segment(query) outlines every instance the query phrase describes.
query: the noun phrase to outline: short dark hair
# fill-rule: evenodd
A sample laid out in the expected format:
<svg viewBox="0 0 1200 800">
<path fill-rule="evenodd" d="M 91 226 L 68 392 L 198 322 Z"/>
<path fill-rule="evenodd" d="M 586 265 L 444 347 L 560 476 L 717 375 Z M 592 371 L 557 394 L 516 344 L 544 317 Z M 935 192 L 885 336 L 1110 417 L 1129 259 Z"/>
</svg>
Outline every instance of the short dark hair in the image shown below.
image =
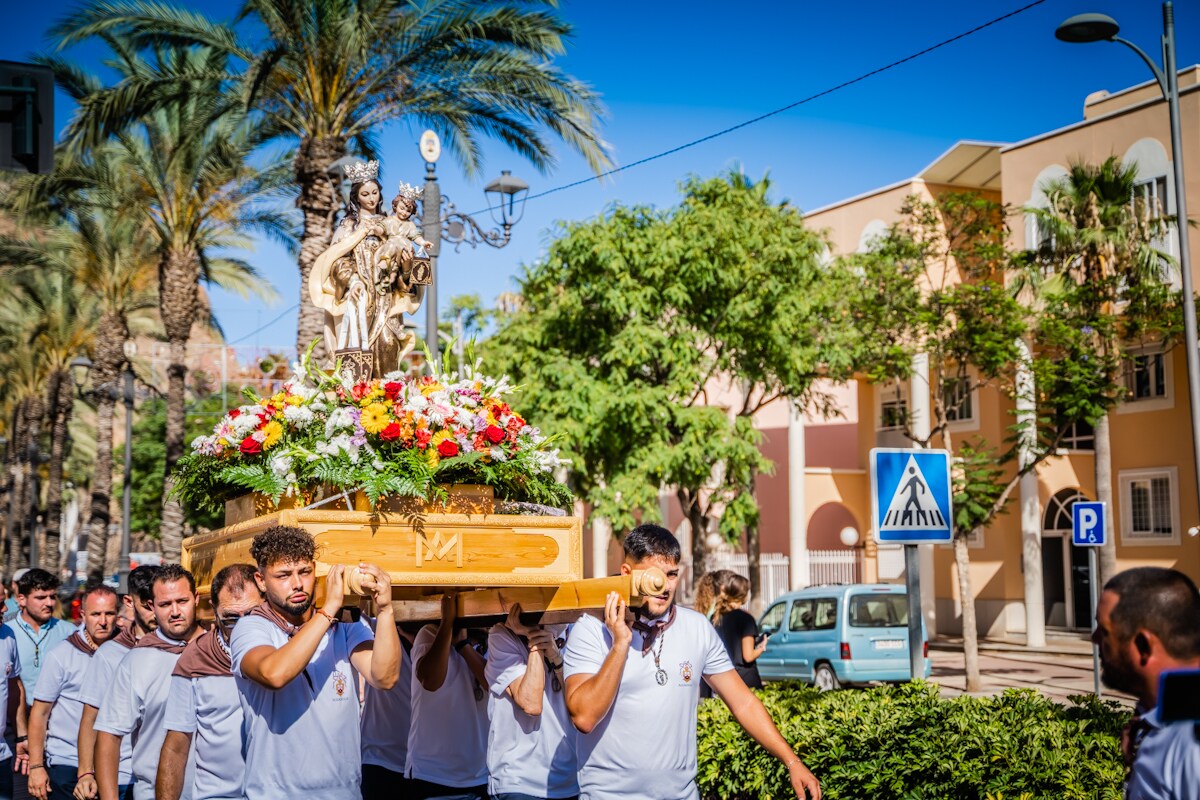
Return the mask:
<svg viewBox="0 0 1200 800">
<path fill-rule="evenodd" d="M 623 542 L 624 555 L 637 563 L 649 557 L 657 556 L 678 563 L 681 559 L 681 547 L 675 536 L 662 526 L 654 524 L 643 524 L 636 527 L 627 534 Z"/>
<path fill-rule="evenodd" d="M 107 585 L 100 583 L 91 586 L 85 589 L 80 599 L 81 607 L 85 606 L 88 599 L 92 596 L 97 595 L 101 596 L 110 595 L 119 600 L 116 590 Z"/>
<path fill-rule="evenodd" d="M 18 593 L 27 596 L 36 591 L 57 591 L 61 585 L 61 581 L 49 572 L 39 568 L 32 568 L 27 571 L 18 582 Z"/>
<path fill-rule="evenodd" d="M 134 595 L 143 602 L 151 601 L 153 598 L 152 585 L 160 567 L 149 565 L 141 565 L 132 570 L 129 574 L 127 584 L 129 593 Z"/>
<path fill-rule="evenodd" d="M 315 561 L 316 547 L 314 538 L 305 529 L 295 526 L 276 525 L 269 528 L 254 537 L 249 551 L 260 571 L 280 562 L 291 563 L 307 561 Z"/>
<path fill-rule="evenodd" d="M 253 586 L 257 592 L 257 585 L 254 581 L 254 576 L 256 569 L 254 565 L 238 563 L 226 566 L 217 573 L 212 580 L 210 588 L 210 597 L 213 607 L 217 605 L 219 594 L 225 589 L 229 589 L 234 596 L 244 595 L 247 585 Z"/>
<path fill-rule="evenodd" d="M 1104 590 L 1117 594 L 1119 599 L 1111 614 L 1114 632 L 1120 639 L 1128 640 L 1142 627 L 1157 636 L 1170 656 L 1177 659 L 1189 659 L 1200 657 L 1200 591 L 1190 578 L 1177 570 L 1158 567 L 1140 567 L 1118 573 L 1105 584 Z"/>
<path fill-rule="evenodd" d="M 186 580 L 192 593 L 196 593 L 196 586 L 195 579 L 192 573 L 178 564 L 170 564 L 160 565 L 157 572 L 154 576 L 152 585 L 159 583 L 172 583 L 181 580 Z"/>
</svg>

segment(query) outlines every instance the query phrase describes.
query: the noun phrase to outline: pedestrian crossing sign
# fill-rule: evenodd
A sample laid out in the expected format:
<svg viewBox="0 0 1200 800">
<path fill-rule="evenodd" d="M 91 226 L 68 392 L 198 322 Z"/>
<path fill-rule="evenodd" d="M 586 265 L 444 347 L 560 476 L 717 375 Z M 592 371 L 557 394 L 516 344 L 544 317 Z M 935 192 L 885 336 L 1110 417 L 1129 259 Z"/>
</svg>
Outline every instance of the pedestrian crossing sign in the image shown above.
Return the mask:
<svg viewBox="0 0 1200 800">
<path fill-rule="evenodd" d="M 880 543 L 907 544 L 947 543 L 953 539 L 950 469 L 949 453 L 944 450 L 888 448 L 875 448 L 870 451 L 870 471 L 872 506 L 872 527 L 876 541 Z"/>
</svg>

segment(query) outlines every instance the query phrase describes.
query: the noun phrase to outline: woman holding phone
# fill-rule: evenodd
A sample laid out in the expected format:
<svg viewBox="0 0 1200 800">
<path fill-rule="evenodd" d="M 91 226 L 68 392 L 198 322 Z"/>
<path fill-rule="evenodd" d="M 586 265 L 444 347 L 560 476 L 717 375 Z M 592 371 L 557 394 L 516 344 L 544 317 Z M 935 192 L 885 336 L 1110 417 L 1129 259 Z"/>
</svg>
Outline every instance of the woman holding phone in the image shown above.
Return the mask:
<svg viewBox="0 0 1200 800">
<path fill-rule="evenodd" d="M 755 662 L 766 649 L 766 637 L 760 637 L 754 617 L 742 608 L 748 597 L 750 586 L 749 579 L 729 570 L 718 570 L 704 576 L 697 588 L 696 601 L 697 610 L 709 616 L 733 663 L 736 670 L 748 687 L 761 690 L 763 684 Z"/>
</svg>

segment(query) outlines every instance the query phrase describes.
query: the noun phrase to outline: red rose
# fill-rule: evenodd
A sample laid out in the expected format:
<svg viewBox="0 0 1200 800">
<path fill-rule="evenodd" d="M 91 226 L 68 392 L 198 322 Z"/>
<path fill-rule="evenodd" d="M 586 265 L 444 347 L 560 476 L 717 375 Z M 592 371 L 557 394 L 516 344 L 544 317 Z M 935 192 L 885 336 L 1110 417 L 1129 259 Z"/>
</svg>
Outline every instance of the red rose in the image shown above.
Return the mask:
<svg viewBox="0 0 1200 800">
<path fill-rule="evenodd" d="M 259 455 L 262 451 L 262 447 L 261 443 L 254 439 L 253 436 L 247 436 L 240 444 L 240 450 L 243 455 Z"/>
<path fill-rule="evenodd" d="M 484 432 L 484 437 L 491 443 L 496 444 L 502 441 L 505 437 L 505 430 L 499 426 L 493 425 L 489 425 Z"/>
<path fill-rule="evenodd" d="M 380 438 L 386 441 L 392 441 L 397 439 L 401 436 L 402 428 L 398 422 L 390 422 L 379 434 Z"/>
<path fill-rule="evenodd" d="M 459 451 L 459 447 L 456 441 L 452 439 L 446 439 L 439 443 L 437 450 L 440 456 L 445 458 L 449 458 L 457 455 Z"/>
<path fill-rule="evenodd" d="M 415 433 L 416 442 L 419 449 L 425 449 L 429 443 L 433 435 L 426 429 L 418 429 Z"/>
<path fill-rule="evenodd" d="M 396 382 L 388 382 L 384 384 L 385 394 L 388 400 L 395 401 L 403 389 L 403 384 Z"/>
<path fill-rule="evenodd" d="M 239 417 L 242 413 L 239 408 L 234 408 L 229 412 L 229 416 L 231 419 L 235 419 Z"/>
</svg>

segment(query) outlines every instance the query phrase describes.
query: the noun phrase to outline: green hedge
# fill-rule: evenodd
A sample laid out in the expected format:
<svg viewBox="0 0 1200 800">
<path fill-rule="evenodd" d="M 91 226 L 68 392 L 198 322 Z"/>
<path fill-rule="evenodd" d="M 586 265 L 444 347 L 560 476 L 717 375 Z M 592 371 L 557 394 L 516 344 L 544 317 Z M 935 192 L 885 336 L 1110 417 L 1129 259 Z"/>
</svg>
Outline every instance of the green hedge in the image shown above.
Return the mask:
<svg viewBox="0 0 1200 800">
<path fill-rule="evenodd" d="M 912 799 L 1031 800 L 1120 800 L 1123 774 L 1118 737 L 1130 715 L 1117 704 L 1082 695 L 1064 707 L 1031 690 L 1007 690 L 1000 696 L 941 699 L 934 684 L 918 683 L 822 693 L 798 683 L 771 684 L 759 694 L 782 733 L 822 782 L 824 796 L 830 800 Z M 792 797 L 785 769 L 746 735 L 721 701 L 715 700 L 701 703 L 698 728 L 699 789 L 705 800 L 761 800 Z"/>
</svg>

